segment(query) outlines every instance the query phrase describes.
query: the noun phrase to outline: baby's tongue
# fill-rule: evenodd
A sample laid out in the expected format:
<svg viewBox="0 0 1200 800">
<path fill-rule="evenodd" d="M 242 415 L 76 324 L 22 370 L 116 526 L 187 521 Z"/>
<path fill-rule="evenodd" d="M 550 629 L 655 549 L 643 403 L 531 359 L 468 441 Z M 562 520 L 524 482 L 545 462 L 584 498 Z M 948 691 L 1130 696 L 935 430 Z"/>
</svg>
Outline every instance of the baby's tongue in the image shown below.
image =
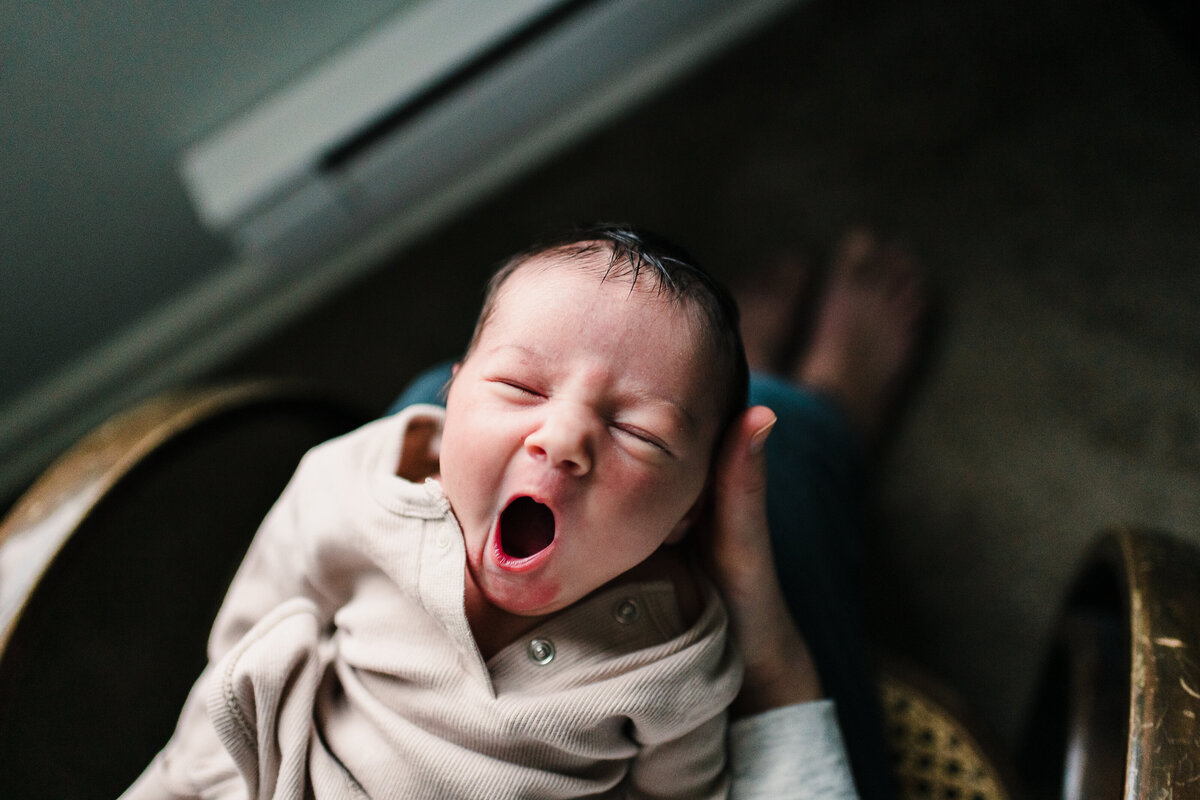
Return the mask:
<svg viewBox="0 0 1200 800">
<path fill-rule="evenodd" d="M 500 519 L 500 541 L 503 552 L 510 557 L 519 559 L 531 556 L 548 546 L 554 539 L 555 522 L 553 514 L 548 507 L 528 497 L 521 497 L 514 500 L 502 513 Z"/>
</svg>

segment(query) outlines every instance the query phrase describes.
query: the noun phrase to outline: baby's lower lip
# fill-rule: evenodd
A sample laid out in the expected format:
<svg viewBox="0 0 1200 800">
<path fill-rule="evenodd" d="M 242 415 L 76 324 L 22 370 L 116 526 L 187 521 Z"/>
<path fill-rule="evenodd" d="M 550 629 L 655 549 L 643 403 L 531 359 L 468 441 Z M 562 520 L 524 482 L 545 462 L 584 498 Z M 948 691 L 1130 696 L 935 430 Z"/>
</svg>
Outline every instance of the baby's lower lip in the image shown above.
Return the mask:
<svg viewBox="0 0 1200 800">
<path fill-rule="evenodd" d="M 517 573 L 530 571 L 536 568 L 549 557 L 556 547 L 558 541 L 553 541 L 548 545 L 532 555 L 522 558 L 518 558 L 511 556 L 504 551 L 501 540 L 500 523 L 498 518 L 494 525 L 491 546 L 490 550 L 494 561 L 498 567 L 505 571 Z"/>
</svg>

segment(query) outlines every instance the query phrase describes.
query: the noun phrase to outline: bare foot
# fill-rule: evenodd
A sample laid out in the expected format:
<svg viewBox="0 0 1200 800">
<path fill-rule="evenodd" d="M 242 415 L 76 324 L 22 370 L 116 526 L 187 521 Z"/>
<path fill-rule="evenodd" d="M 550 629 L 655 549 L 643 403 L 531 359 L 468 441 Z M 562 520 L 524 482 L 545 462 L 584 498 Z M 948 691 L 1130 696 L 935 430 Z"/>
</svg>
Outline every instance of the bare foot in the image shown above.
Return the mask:
<svg viewBox="0 0 1200 800">
<path fill-rule="evenodd" d="M 858 431 L 867 438 L 875 438 L 895 392 L 912 359 L 918 328 L 927 304 L 921 274 L 912 255 L 902 245 L 881 245 L 869 231 L 852 231 L 843 241 L 836 255 L 824 297 L 820 305 L 808 353 L 795 365 L 790 376 L 801 384 L 833 395 Z"/>
<path fill-rule="evenodd" d="M 790 255 L 781 257 L 765 269 L 751 277 L 749 282 L 738 288 L 736 297 L 740 313 L 742 338 L 750 368 L 755 371 L 782 374 L 786 373 L 790 362 L 796 355 L 799 336 L 799 321 L 810 277 L 806 264 L 798 258 Z"/>
</svg>

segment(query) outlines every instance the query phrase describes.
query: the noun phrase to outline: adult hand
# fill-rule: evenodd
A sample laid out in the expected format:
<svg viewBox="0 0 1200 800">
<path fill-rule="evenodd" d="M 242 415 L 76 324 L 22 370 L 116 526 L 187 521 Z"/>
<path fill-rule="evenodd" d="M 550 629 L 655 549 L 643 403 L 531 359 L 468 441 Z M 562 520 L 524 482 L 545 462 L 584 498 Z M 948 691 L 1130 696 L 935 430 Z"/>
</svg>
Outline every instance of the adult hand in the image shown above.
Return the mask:
<svg viewBox="0 0 1200 800">
<path fill-rule="evenodd" d="M 742 690 L 732 709 L 735 716 L 744 716 L 796 703 L 814 700 L 822 696 L 820 682 L 809 650 L 791 618 L 782 595 L 772 553 L 766 511 L 766 465 L 764 447 L 777 416 L 763 405 L 748 408 L 730 427 L 714 465 L 713 499 L 707 541 L 709 570 L 726 600 L 736 643 L 745 657 L 746 671 Z"/>
</svg>

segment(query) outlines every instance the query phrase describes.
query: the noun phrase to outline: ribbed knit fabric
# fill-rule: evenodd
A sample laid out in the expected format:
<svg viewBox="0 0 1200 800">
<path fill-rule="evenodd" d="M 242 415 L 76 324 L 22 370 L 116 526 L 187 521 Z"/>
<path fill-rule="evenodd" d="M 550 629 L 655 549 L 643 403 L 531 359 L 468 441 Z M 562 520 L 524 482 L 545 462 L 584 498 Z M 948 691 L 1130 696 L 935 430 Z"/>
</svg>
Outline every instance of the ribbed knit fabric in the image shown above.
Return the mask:
<svg viewBox="0 0 1200 800">
<path fill-rule="evenodd" d="M 465 548 L 449 504 L 435 480 L 417 485 L 394 476 L 405 429 L 413 419 L 442 418 L 441 408 L 416 407 L 312 450 L 262 526 L 230 590 L 210 637 L 210 665 L 194 689 L 171 742 L 127 797 L 287 797 L 723 797 L 728 789 L 725 768 L 726 708 L 738 691 L 742 666 L 727 638 L 727 616 L 714 588 L 698 574 L 705 605 L 694 625 L 684 627 L 670 581 L 620 585 L 596 593 L 554 616 L 483 663 L 464 614 Z"/>
</svg>

